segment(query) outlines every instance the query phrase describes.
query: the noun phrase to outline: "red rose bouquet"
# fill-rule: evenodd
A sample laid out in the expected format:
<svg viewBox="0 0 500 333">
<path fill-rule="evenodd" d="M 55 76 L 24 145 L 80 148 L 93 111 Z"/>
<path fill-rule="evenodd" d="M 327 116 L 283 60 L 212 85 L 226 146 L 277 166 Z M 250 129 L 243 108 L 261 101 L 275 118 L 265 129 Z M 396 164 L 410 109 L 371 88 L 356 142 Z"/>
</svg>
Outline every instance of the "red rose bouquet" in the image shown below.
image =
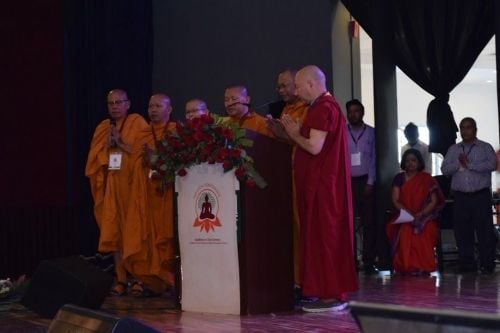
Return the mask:
<svg viewBox="0 0 500 333">
<path fill-rule="evenodd" d="M 204 163 L 221 163 L 225 173 L 235 168 L 235 174 L 238 179 L 245 182 L 248 187 L 256 185 L 260 188 L 267 186 L 265 180 L 258 174 L 253 165 L 253 159 L 247 155 L 245 149 L 253 145 L 253 141 L 245 137 L 245 129 L 221 122 L 216 122 L 210 115 L 204 115 L 199 118 L 195 118 L 185 123 L 177 122 L 176 132 L 167 132 L 163 138 L 157 142 L 156 149 L 151 153 L 150 164 L 154 177 L 160 181 L 160 191 L 175 180 L 175 176 L 185 176 L 187 173 L 186 169 L 193 165 Z"/>
</svg>

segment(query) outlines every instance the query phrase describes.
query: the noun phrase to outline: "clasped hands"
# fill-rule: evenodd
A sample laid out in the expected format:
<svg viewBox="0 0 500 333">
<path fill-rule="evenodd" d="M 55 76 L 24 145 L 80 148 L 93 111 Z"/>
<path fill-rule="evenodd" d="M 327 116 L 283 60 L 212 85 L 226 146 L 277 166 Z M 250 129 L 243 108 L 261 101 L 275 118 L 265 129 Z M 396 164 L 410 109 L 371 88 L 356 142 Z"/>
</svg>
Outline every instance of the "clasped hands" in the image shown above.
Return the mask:
<svg viewBox="0 0 500 333">
<path fill-rule="evenodd" d="M 300 122 L 294 119 L 289 115 L 285 115 L 280 119 L 276 119 L 272 118 L 269 114 L 267 118 L 268 127 L 275 136 L 279 138 L 285 139 L 290 142 L 290 139 L 300 135 Z"/>
<path fill-rule="evenodd" d="M 467 154 L 461 153 L 458 158 L 459 162 L 461 167 L 466 168 L 467 168 L 469 161 Z"/>
</svg>

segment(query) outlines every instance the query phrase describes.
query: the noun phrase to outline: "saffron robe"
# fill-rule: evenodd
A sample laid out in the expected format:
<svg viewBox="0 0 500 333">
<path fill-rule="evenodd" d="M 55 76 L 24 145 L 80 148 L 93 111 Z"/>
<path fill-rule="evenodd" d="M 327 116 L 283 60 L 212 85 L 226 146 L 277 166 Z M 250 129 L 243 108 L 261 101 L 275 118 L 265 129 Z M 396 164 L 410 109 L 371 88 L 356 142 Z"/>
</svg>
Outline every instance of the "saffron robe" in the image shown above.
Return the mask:
<svg viewBox="0 0 500 333">
<path fill-rule="evenodd" d="M 444 207 L 445 199 L 436 180 L 431 175 L 426 172 L 420 172 L 405 182 L 404 173 L 397 174 L 392 185 L 400 188 L 398 201 L 409 210 L 409 213 L 413 215 L 422 210 L 429 204 L 433 192 L 437 195 L 438 201 L 433 210 L 418 220 L 412 222 L 400 224 L 391 224 L 396 220 L 398 216 L 394 216 L 386 227 L 389 240 L 391 242 L 393 255 L 393 269 L 399 273 L 416 273 L 425 272 L 429 273 L 436 270 L 436 264 L 434 252 L 438 237 L 438 230 L 437 217 L 440 210 Z"/>
<path fill-rule="evenodd" d="M 85 175 L 89 178 L 91 190 L 94 202 L 94 213 L 100 232 L 98 248 L 99 252 L 109 252 L 122 251 L 122 228 L 126 219 L 126 212 L 128 208 L 133 165 L 130 161 L 130 154 L 122 151 L 121 170 L 108 170 L 109 153 L 112 149 L 108 147 L 108 140 L 110 129 L 110 121 L 108 119 L 103 121 L 96 127 L 91 144 L 85 171 Z M 116 127 L 121 130 L 120 134 L 122 142 L 132 147 L 141 131 L 148 126 L 143 117 L 137 114 L 130 114 L 125 118 L 118 121 Z"/>
<path fill-rule="evenodd" d="M 267 119 L 254 111 L 249 110 L 249 112 L 241 118 L 231 117 L 227 117 L 227 123 L 234 124 L 238 123 L 241 128 L 247 129 L 269 137 L 273 137 L 272 132 L 268 129 L 267 124 Z"/>
<path fill-rule="evenodd" d="M 298 146 L 294 160 L 294 172 L 300 221 L 301 259 L 302 292 L 304 296 L 316 296 L 322 298 L 330 298 L 345 299 L 345 293 L 354 291 L 358 289 L 357 276 L 354 265 L 351 186 L 350 185 L 350 167 L 347 143 L 345 119 L 338 104 L 330 94 L 326 93 L 316 99 L 309 108 L 300 132 L 302 136 L 309 138 L 311 128 L 327 132 L 322 150 L 315 156 Z"/>
<path fill-rule="evenodd" d="M 295 284 L 299 285 L 301 284 L 300 269 L 300 224 L 297 201 L 296 194 L 295 182 L 293 178 L 293 166 L 292 168 L 292 198 L 293 220 L 293 242 L 294 274 L 294 278 Z M 284 109 L 282 110 L 281 117 L 285 115 L 290 115 L 293 119 L 297 120 L 302 123 L 307 113 L 308 105 L 302 99 L 297 99 L 294 103 L 290 103 L 285 105 Z M 294 145 L 292 152 L 292 166 L 295 153 L 296 147 Z"/>
<path fill-rule="evenodd" d="M 123 260 L 125 269 L 135 278 L 157 293 L 162 293 L 170 286 L 174 285 L 175 251 L 173 217 L 173 185 L 167 186 L 162 194 L 158 192 L 159 181 L 149 178 L 150 168 L 143 162 L 143 147 L 146 143 L 153 150 L 155 146 L 155 140 L 152 131 L 152 127 L 156 137 L 159 141 L 163 136 L 165 129 L 171 132 L 175 131 L 175 123 L 171 122 L 166 124 L 153 125 L 141 131 L 136 142 L 132 156 L 134 160 L 134 169 L 129 208 L 127 214 L 124 234 L 128 235 L 123 240 Z"/>
</svg>

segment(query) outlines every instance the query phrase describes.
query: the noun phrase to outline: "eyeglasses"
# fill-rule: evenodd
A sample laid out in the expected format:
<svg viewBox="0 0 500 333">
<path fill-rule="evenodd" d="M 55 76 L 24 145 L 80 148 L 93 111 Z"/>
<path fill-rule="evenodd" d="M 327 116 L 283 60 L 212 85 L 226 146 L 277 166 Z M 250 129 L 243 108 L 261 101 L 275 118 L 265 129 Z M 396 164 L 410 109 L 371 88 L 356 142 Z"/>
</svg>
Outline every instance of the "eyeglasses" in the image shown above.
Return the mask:
<svg viewBox="0 0 500 333">
<path fill-rule="evenodd" d="M 107 105 L 111 106 L 116 105 L 120 106 L 121 105 L 126 102 L 128 102 L 128 100 L 126 99 L 124 100 L 108 101 L 107 100 Z"/>
</svg>

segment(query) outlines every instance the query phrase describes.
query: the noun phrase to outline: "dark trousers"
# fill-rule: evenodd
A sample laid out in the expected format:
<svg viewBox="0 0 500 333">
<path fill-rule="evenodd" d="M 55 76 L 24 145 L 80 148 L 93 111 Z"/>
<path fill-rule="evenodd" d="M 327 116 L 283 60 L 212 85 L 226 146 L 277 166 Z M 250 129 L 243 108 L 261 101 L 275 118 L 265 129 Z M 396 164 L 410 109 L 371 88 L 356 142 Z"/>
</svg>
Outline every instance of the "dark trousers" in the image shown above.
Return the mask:
<svg viewBox="0 0 500 333">
<path fill-rule="evenodd" d="M 370 195 L 366 196 L 363 194 L 368 178 L 367 176 L 363 176 L 359 177 L 351 177 L 351 183 L 353 202 L 353 230 L 356 230 L 356 216 L 358 216 L 360 220 L 360 226 L 363 230 L 362 259 L 365 266 L 373 265 L 376 257 L 376 245 L 377 233 L 374 206 L 374 192 L 372 191 Z M 356 254 L 357 252 L 356 231 L 354 237 L 354 250 Z"/>
<path fill-rule="evenodd" d="M 494 228 L 492 218 L 492 207 L 491 192 L 488 188 L 480 191 L 472 193 L 454 192 L 454 202 L 453 209 L 455 238 L 458 245 L 460 265 L 471 268 L 477 266 L 475 255 L 475 245 L 477 236 L 479 255 L 479 262 L 481 267 L 491 268 L 495 265 L 497 237 L 494 232 Z"/>
</svg>

